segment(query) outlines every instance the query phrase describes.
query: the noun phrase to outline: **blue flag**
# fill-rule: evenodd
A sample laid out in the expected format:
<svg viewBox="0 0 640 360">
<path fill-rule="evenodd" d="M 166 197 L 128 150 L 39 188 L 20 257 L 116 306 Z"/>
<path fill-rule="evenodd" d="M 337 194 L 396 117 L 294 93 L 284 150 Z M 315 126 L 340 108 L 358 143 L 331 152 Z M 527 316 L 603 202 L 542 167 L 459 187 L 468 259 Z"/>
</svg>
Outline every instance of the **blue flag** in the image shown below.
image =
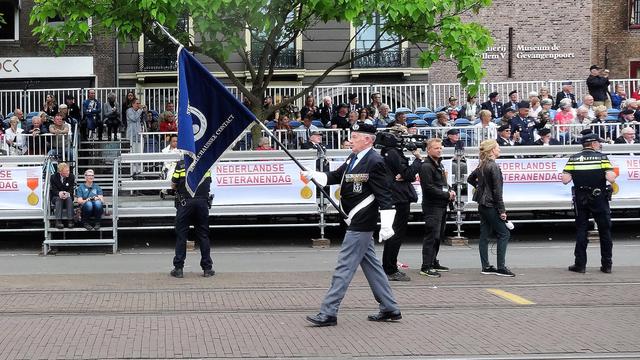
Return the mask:
<svg viewBox="0 0 640 360">
<path fill-rule="evenodd" d="M 193 197 L 197 188 L 204 179 L 206 173 L 223 153 L 236 139 L 255 119 L 255 115 L 249 110 L 216 79 L 195 57 L 181 46 L 178 51 L 178 148 L 185 152 L 186 183 L 187 190 Z"/>
</svg>

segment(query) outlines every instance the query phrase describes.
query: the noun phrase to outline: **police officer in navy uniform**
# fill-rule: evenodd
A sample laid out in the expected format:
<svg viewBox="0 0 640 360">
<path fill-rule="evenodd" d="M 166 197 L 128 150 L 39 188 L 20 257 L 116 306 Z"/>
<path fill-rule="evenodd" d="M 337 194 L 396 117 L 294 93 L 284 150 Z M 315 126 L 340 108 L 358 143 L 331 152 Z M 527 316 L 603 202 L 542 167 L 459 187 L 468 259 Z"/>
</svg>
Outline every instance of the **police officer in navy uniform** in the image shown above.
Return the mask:
<svg viewBox="0 0 640 360">
<path fill-rule="evenodd" d="M 300 174 L 308 180 L 314 179 L 322 186 L 336 184 L 340 184 L 340 206 L 349 217 L 345 220 L 348 226 L 338 257 L 330 287 L 321 305 L 320 313 L 305 318 L 315 326 L 333 326 L 337 324 L 337 315 L 340 304 L 358 267 L 362 268 L 376 300 L 379 304 L 379 313 L 367 316 L 369 321 L 377 321 L 400 320 L 402 316 L 392 292 L 389 282 L 380 262 L 376 257 L 373 239 L 373 234 L 377 227 L 378 213 L 381 221 L 380 240 L 387 240 L 394 234 L 393 227 L 395 211 L 390 190 L 391 184 L 382 156 L 372 148 L 376 137 L 376 127 L 359 121 L 351 127 L 352 153 L 337 170 L 329 172 L 304 171 Z"/>
<path fill-rule="evenodd" d="M 563 171 L 562 181 L 565 185 L 573 180 L 573 199 L 577 232 L 575 251 L 575 263 L 568 267 L 569 271 L 580 273 L 585 273 L 587 258 L 587 248 L 588 240 L 587 235 L 590 215 L 594 218 L 597 225 L 600 238 L 601 258 L 601 272 L 610 273 L 612 265 L 612 249 L 610 209 L 609 204 L 611 187 L 607 187 L 607 182 L 613 184 L 617 176 L 607 156 L 599 151 L 604 140 L 595 134 L 583 131 L 581 142 L 583 146 L 582 151 L 570 157 Z"/>
<path fill-rule="evenodd" d="M 201 253 L 201 258 L 200 265 L 204 272 L 203 277 L 210 277 L 214 275 L 213 262 L 210 253 L 209 227 L 208 222 L 210 202 L 210 198 L 209 194 L 211 182 L 211 176 L 210 171 L 206 172 L 205 177 L 196 190 L 193 196 L 187 191 L 186 184 L 186 175 L 185 162 L 182 160 L 177 163 L 172 179 L 172 187 L 176 192 L 176 212 L 175 227 L 176 239 L 175 256 L 173 260 L 174 269 L 170 273 L 170 275 L 177 278 L 183 278 L 183 269 L 186 256 L 186 245 L 189 226 L 193 224 Z"/>
</svg>

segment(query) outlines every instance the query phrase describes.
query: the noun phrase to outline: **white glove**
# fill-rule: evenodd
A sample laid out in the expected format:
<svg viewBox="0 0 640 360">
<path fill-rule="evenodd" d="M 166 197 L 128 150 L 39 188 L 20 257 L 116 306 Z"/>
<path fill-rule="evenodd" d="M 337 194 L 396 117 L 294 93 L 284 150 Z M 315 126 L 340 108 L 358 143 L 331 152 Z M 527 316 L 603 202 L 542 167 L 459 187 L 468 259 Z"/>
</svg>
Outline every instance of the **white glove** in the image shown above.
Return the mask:
<svg viewBox="0 0 640 360">
<path fill-rule="evenodd" d="M 301 176 L 305 178 L 308 181 L 312 181 L 310 180 L 314 179 L 322 186 L 326 186 L 327 184 L 327 176 L 325 173 L 316 171 L 301 171 Z"/>
<path fill-rule="evenodd" d="M 379 243 L 390 238 L 394 235 L 393 224 L 395 218 L 396 210 L 394 209 L 390 209 L 386 210 L 380 210 L 381 228 L 379 232 Z"/>
</svg>

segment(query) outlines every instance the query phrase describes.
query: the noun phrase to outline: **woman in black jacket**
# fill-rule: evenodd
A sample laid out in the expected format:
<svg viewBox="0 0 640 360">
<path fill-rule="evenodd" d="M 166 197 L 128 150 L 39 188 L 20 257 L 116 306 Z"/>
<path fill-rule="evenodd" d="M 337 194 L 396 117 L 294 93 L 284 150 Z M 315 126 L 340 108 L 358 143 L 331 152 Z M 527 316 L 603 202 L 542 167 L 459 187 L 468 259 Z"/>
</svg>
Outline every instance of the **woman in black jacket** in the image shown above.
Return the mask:
<svg viewBox="0 0 640 360">
<path fill-rule="evenodd" d="M 495 161 L 500 155 L 500 147 L 495 140 L 485 140 L 480 145 L 480 162 L 478 166 L 468 177 L 468 183 L 475 188 L 473 200 L 478 203 L 478 209 L 481 227 L 479 243 L 479 249 L 482 266 L 482 274 L 492 274 L 502 276 L 514 277 L 516 275 L 506 267 L 505 261 L 507 245 L 510 238 L 510 232 L 506 225 L 507 216 L 503 199 L 503 179 L 501 170 Z M 497 239 L 497 269 L 490 264 L 488 257 L 488 238 L 491 232 L 495 232 Z"/>
</svg>

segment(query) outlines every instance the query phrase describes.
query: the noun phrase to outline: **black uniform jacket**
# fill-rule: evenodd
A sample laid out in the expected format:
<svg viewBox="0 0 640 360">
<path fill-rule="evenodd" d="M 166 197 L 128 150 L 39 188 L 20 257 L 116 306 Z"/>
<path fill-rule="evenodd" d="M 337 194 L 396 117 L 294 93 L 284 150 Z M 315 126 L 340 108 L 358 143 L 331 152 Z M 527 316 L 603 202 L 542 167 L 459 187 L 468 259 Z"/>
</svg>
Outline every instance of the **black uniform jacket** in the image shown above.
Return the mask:
<svg viewBox="0 0 640 360">
<path fill-rule="evenodd" d="M 60 173 L 56 173 L 51 175 L 50 182 L 50 197 L 58 196 L 60 191 L 65 191 L 69 193 L 73 197 L 74 193 L 75 183 L 75 178 L 73 174 L 68 174 L 70 175 L 62 180 Z"/>
<path fill-rule="evenodd" d="M 334 171 L 327 173 L 328 185 L 340 184 L 340 200 L 341 208 L 348 214 L 355 207 L 371 195 L 375 195 L 375 200 L 352 217 L 348 230 L 365 232 L 377 229 L 378 209 L 385 210 L 394 208 L 390 189 L 391 185 L 391 180 L 386 170 L 383 158 L 374 149 L 370 149 L 351 171 L 347 172 L 348 165 L 355 154 L 351 154 L 345 163 Z"/>
<path fill-rule="evenodd" d="M 428 155 L 420 169 L 420 182 L 423 196 L 422 203 L 422 208 L 433 207 L 437 207 L 446 208 L 449 201 L 449 188 L 444 168 L 442 164 L 441 159 L 437 162 Z"/>
<path fill-rule="evenodd" d="M 417 202 L 417 194 L 412 183 L 416 180 L 416 175 L 420 169 L 422 162 L 416 159 L 410 166 L 409 163 L 409 159 L 406 158 L 401 151 L 395 148 L 388 148 L 383 151 L 383 156 L 385 161 L 385 165 L 392 182 L 391 190 L 393 202 L 395 204 Z M 399 181 L 395 180 L 396 175 L 400 175 L 404 181 Z"/>
</svg>

